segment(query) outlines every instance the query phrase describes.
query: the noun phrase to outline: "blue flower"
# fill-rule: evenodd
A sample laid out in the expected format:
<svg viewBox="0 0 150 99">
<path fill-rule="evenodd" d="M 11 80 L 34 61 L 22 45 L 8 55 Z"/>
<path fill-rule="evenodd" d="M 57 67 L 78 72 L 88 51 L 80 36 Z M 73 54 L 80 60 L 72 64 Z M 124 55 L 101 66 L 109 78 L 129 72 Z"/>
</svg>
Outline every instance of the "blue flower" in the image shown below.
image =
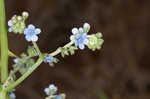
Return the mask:
<svg viewBox="0 0 150 99">
<path fill-rule="evenodd" d="M 84 46 L 88 44 L 88 42 L 87 33 L 81 33 L 83 34 L 79 34 L 76 36 L 75 45 L 76 46 L 77 46 L 82 50 L 86 47 Z"/>
<path fill-rule="evenodd" d="M 55 85 L 51 84 L 50 83 L 49 87 L 44 89 L 44 92 L 48 95 L 52 95 L 56 93 L 58 89 L 57 88 Z"/>
<path fill-rule="evenodd" d="M 12 91 L 10 94 L 10 99 L 16 99 L 16 97 L 14 93 Z"/>
<path fill-rule="evenodd" d="M 88 41 L 89 43 L 87 34 L 90 28 L 90 25 L 87 23 L 86 22 L 83 26 L 83 29 L 81 26 L 78 30 L 78 28 L 73 28 L 72 30 L 72 34 L 74 34 L 70 36 L 70 40 L 72 41 L 73 39 L 75 42 L 75 46 L 80 48 L 82 51 L 85 47 L 85 45 L 88 45 Z"/>
<path fill-rule="evenodd" d="M 45 58 L 44 61 L 46 63 L 52 63 L 54 60 L 55 59 L 51 56 L 49 56 Z"/>
<path fill-rule="evenodd" d="M 70 40 L 75 40 L 75 46 L 80 48 L 82 50 L 86 47 L 84 46 L 88 44 L 88 40 L 87 33 L 80 33 L 70 36 Z M 83 31 L 81 28 L 79 31 Z"/>
<path fill-rule="evenodd" d="M 57 95 L 56 98 L 57 99 L 62 99 L 62 96 L 61 95 Z"/>
<path fill-rule="evenodd" d="M 36 42 L 38 40 L 38 36 L 36 35 L 40 34 L 41 30 L 39 28 L 35 28 L 35 26 L 31 24 L 27 26 L 29 27 L 24 30 L 24 34 L 27 35 L 25 37 L 28 42 L 33 41 L 31 42 Z"/>
</svg>

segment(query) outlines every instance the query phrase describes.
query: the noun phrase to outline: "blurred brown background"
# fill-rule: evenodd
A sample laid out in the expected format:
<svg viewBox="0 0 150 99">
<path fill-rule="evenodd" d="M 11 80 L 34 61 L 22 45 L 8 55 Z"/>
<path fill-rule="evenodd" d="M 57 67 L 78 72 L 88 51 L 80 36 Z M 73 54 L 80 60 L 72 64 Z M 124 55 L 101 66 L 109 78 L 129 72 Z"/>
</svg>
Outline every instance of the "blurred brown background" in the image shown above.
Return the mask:
<svg viewBox="0 0 150 99">
<path fill-rule="evenodd" d="M 60 92 L 65 92 L 67 96 L 67 99 L 100 99 L 99 96 L 100 93 L 104 93 L 109 99 L 150 99 L 150 55 L 149 57 L 150 51 L 149 37 L 150 27 L 150 0 L 6 0 L 7 14 L 9 20 L 13 14 L 21 14 L 22 11 L 28 11 L 30 14 L 27 24 L 31 23 L 38 27 L 42 28 L 42 33 L 40 35 L 40 39 L 38 42 L 39 46 L 43 52 L 50 52 L 54 51 L 57 47 L 62 46 L 68 42 L 69 42 L 69 37 L 71 34 L 71 29 L 74 27 L 78 27 L 82 26 L 85 21 L 91 24 L 91 29 L 90 33 L 102 32 L 104 37 L 103 37 L 105 41 L 102 50 L 93 52 L 86 48 L 84 51 L 77 51 L 74 56 L 69 56 L 64 58 L 60 58 L 61 61 L 52 68 L 47 65 L 49 64 L 43 64 L 27 79 L 20 85 L 16 89 L 17 99 L 44 99 L 45 95 L 44 90 L 51 82 L 58 86 Z M 26 42 L 23 35 L 16 35 L 9 32 L 9 48 L 18 55 L 26 49 L 31 44 Z"/>
</svg>

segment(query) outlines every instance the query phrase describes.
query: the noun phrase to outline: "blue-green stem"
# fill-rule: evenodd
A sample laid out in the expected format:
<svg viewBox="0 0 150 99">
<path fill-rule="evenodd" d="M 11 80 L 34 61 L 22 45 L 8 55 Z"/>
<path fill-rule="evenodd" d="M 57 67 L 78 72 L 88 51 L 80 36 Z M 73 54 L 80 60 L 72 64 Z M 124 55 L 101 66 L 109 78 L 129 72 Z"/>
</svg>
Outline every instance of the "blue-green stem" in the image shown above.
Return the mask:
<svg viewBox="0 0 150 99">
<path fill-rule="evenodd" d="M 39 67 L 39 66 L 43 61 L 44 60 L 43 57 L 39 57 L 39 58 L 35 64 L 24 74 L 16 81 L 8 86 L 9 87 L 3 88 L 3 90 L 8 92 L 11 91 L 18 85 L 28 77 L 35 69 Z M 58 49 L 57 50 L 49 54 L 49 55 L 54 56 L 58 55 L 61 51 Z M 74 44 L 74 41 L 72 41 L 70 42 L 63 47 L 63 48 L 67 48 Z M 37 46 L 36 43 L 32 43 L 36 45 L 33 45 L 36 47 Z M 41 55 L 42 55 L 42 54 L 41 53 Z"/>
<path fill-rule="evenodd" d="M 4 83 L 8 76 L 8 42 L 7 35 L 6 24 L 5 9 L 4 0 L 0 0 L 0 35 L 1 45 L 0 43 L 1 49 L 1 83 Z"/>
</svg>

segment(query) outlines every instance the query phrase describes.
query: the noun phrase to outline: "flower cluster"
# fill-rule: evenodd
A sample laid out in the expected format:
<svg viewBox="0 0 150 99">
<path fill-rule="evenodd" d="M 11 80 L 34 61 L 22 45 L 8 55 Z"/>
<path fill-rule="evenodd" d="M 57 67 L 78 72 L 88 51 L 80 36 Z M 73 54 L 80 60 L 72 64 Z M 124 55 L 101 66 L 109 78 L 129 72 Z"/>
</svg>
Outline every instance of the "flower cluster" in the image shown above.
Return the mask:
<svg viewBox="0 0 150 99">
<path fill-rule="evenodd" d="M 95 33 L 97 34 L 93 34 L 89 36 L 88 37 L 89 42 L 87 46 L 88 46 L 88 48 L 94 51 L 97 49 L 100 49 L 104 41 L 102 38 L 102 34 L 100 33 Z"/>
<path fill-rule="evenodd" d="M 74 34 L 70 36 L 70 40 L 75 42 L 75 46 L 80 48 L 82 51 L 85 47 L 85 45 L 89 47 L 88 48 L 94 51 L 97 49 L 100 49 L 102 44 L 103 44 L 104 40 L 102 38 L 102 34 L 100 33 L 98 33 L 90 35 L 86 34 L 88 33 L 90 29 L 90 25 L 87 23 L 86 22 L 83 26 L 83 29 L 81 26 L 78 30 L 78 28 L 73 28 L 72 30 L 72 34 Z"/>
<path fill-rule="evenodd" d="M 84 46 L 88 44 L 88 40 L 87 33 L 88 33 L 90 29 L 90 25 L 87 23 L 86 22 L 83 26 L 83 29 L 81 26 L 78 30 L 78 28 L 73 28 L 72 30 L 72 34 L 74 34 L 70 36 L 70 40 L 73 41 L 71 40 L 75 40 L 75 46 L 80 48 L 82 50 L 86 47 Z"/>
<path fill-rule="evenodd" d="M 54 84 L 50 84 L 49 87 L 44 89 L 44 93 L 45 92 L 47 96 L 46 99 L 65 99 L 65 94 L 62 94 L 56 95 L 58 89 Z"/>
<path fill-rule="evenodd" d="M 23 16 L 19 16 L 15 15 L 11 18 L 12 19 L 8 21 L 8 25 L 9 27 L 8 31 L 11 32 L 18 33 L 22 34 L 25 28 L 25 20 L 27 19 L 28 15 L 28 13 L 27 12 L 23 12 L 22 15 Z"/>
<path fill-rule="evenodd" d="M 15 15 L 11 18 L 12 19 L 8 21 L 9 31 L 8 29 L 9 32 L 20 33 L 20 34 L 24 33 L 25 37 L 25 38 L 28 42 L 32 42 L 30 41 L 35 42 L 38 40 L 38 36 L 37 35 L 41 33 L 41 29 L 37 28 L 35 28 L 35 26 L 31 24 L 26 28 L 25 21 L 28 17 L 29 16 L 28 12 L 24 12 L 23 11 L 22 16 L 19 16 Z"/>
</svg>

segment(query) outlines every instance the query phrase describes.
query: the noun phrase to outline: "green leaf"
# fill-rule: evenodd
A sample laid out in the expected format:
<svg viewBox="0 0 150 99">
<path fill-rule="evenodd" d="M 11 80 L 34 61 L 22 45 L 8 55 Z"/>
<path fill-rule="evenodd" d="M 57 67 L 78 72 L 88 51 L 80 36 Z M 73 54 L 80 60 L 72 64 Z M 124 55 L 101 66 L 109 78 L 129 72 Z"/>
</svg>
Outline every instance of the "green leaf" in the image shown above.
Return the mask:
<svg viewBox="0 0 150 99">
<path fill-rule="evenodd" d="M 23 58 L 28 56 L 24 53 L 22 53 L 21 56 Z"/>
<path fill-rule="evenodd" d="M 74 55 L 75 54 L 75 50 L 79 49 L 78 48 L 74 46 L 70 46 L 69 51 L 71 55 Z"/>
<path fill-rule="evenodd" d="M 61 48 L 61 56 L 64 57 L 69 55 L 68 49 Z"/>
<path fill-rule="evenodd" d="M 37 54 L 37 53 L 34 47 L 33 46 L 29 46 L 27 50 L 28 55 L 31 56 L 36 56 Z"/>
<path fill-rule="evenodd" d="M 63 51 L 61 51 L 61 56 L 64 57 L 65 55 Z"/>
<path fill-rule="evenodd" d="M 54 63 L 58 63 L 59 59 L 55 58 L 54 59 L 53 63 L 54 61 Z"/>
<path fill-rule="evenodd" d="M 68 56 L 69 54 L 68 50 L 66 49 L 64 49 L 64 55 Z"/>
</svg>

